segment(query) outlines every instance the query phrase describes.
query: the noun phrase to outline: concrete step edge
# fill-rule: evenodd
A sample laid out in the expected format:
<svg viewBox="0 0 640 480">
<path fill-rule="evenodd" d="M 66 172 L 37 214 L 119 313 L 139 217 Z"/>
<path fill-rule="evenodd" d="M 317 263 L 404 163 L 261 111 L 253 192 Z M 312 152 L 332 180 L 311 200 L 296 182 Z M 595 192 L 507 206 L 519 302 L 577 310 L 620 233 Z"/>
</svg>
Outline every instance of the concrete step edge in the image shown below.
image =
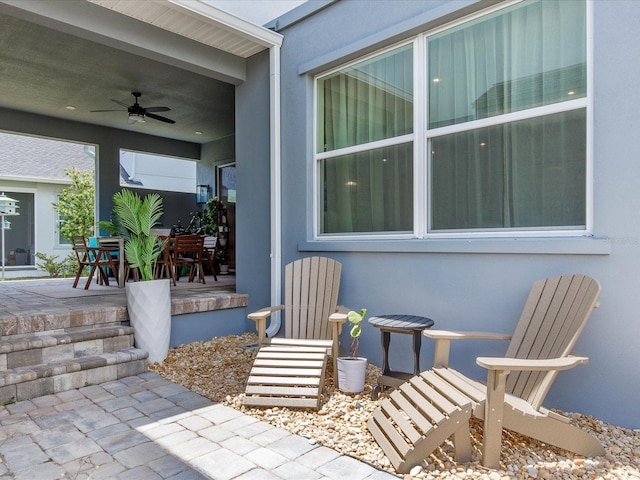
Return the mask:
<svg viewBox="0 0 640 480">
<path fill-rule="evenodd" d="M 70 331 L 36 335 L 18 338 L 3 338 L 0 342 L 0 354 L 50 347 L 65 344 L 78 343 L 83 341 L 87 341 L 129 335 L 133 335 L 134 329 L 129 326 L 109 326 L 107 327 L 94 327 L 89 329 L 85 329 Z"/>
<path fill-rule="evenodd" d="M 148 358 L 148 352 L 135 348 L 130 348 L 113 352 L 49 363 L 0 371 L 0 387 L 31 381 L 42 378 L 65 374 L 129 362 L 133 362 L 139 360 L 144 360 Z"/>
</svg>

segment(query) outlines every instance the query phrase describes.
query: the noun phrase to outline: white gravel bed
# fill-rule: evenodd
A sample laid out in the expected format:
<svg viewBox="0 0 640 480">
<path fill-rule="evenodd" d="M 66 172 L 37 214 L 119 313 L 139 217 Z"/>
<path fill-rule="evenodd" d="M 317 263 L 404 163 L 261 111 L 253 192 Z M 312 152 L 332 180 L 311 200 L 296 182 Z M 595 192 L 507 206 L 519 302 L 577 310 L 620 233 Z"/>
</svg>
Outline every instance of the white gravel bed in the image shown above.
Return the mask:
<svg viewBox="0 0 640 480">
<path fill-rule="evenodd" d="M 365 389 L 362 394 L 346 394 L 339 391 L 333 385 L 331 361 L 328 366 L 323 394 L 323 406 L 318 412 L 283 408 L 247 408 L 242 405 L 245 385 L 256 349 L 243 348 L 258 341 L 252 332 L 241 335 L 217 338 L 204 342 L 197 342 L 171 349 L 167 358 L 162 364 L 152 364 L 149 369 L 214 401 L 223 403 L 266 422 L 307 438 L 313 443 L 321 444 L 395 474 L 393 468 L 366 428 L 366 421 L 380 401 L 371 400 L 370 393 L 381 370 L 377 367 L 368 365 Z M 534 478 L 547 479 L 625 479 L 640 480 L 640 431 L 617 427 L 579 413 L 567 414 L 573 423 L 593 433 L 605 447 L 607 454 L 603 457 L 585 458 L 522 436 L 505 431 L 503 437 L 500 470 L 494 470 L 483 468 L 479 462 L 483 423 L 473 420 L 471 426 L 473 450 L 473 462 L 459 465 L 451 458 L 452 445 L 446 444 L 437 450 L 420 465 L 415 467 L 404 479 L 478 479 L 497 480 Z"/>
</svg>

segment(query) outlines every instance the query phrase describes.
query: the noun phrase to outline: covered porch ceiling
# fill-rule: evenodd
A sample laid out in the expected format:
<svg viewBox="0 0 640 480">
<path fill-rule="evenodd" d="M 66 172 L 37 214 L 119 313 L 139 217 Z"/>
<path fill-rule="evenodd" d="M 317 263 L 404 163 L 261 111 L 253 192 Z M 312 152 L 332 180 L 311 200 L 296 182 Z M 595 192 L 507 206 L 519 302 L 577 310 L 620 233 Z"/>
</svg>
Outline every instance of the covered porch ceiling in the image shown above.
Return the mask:
<svg viewBox="0 0 640 480">
<path fill-rule="evenodd" d="M 0 0 L 0 107 L 74 121 L 197 143 L 206 143 L 234 134 L 235 86 L 245 81 L 245 58 L 282 43 L 282 37 L 278 34 L 224 12 L 200 0 Z M 165 106 L 171 109 L 157 114 L 176 121 L 171 124 L 148 118 L 145 123 L 128 123 L 128 114 L 122 104 L 133 105 L 133 91 L 142 93 L 139 103 L 142 107 Z M 122 110 L 114 112 L 90 112 L 109 109 Z"/>
</svg>

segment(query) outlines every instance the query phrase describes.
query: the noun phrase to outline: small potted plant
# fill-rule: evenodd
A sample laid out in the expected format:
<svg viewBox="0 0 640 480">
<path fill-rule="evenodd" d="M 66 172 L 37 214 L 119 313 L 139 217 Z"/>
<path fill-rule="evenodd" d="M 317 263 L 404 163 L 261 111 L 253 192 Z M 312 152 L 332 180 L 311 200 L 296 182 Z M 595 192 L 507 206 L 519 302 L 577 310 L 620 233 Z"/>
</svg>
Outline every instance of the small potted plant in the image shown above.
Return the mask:
<svg viewBox="0 0 640 480">
<path fill-rule="evenodd" d="M 219 269 L 219 273 L 222 275 L 226 275 L 229 274 L 229 257 L 223 245 L 222 247 L 216 250 L 216 258 Z"/>
<path fill-rule="evenodd" d="M 364 386 L 367 362 L 367 358 L 358 357 L 358 352 L 360 336 L 362 331 L 362 322 L 368 310 L 363 308 L 359 312 L 353 311 L 349 311 L 347 315 L 347 320 L 351 323 L 350 338 L 350 357 L 338 357 L 338 388 L 343 391 L 353 393 L 358 393 L 364 391 Z"/>
</svg>

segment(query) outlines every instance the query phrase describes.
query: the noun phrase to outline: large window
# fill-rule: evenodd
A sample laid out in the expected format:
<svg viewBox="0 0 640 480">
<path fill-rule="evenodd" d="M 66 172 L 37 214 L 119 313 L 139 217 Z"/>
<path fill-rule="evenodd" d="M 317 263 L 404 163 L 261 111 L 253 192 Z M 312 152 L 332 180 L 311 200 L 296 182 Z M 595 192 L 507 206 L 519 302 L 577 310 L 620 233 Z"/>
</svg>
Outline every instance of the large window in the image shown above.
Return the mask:
<svg viewBox="0 0 640 480">
<path fill-rule="evenodd" d="M 589 228 L 587 50 L 587 7 L 584 1 L 528 0 L 419 37 L 409 44 L 382 53 L 317 78 L 317 103 L 318 107 L 316 157 L 318 169 L 318 235 L 331 236 L 350 234 L 404 234 L 414 237 L 476 235 L 586 234 Z M 424 90 L 414 94 L 413 85 L 424 85 Z M 425 126 L 414 132 L 413 126 Z"/>
<path fill-rule="evenodd" d="M 318 79 L 318 116 L 317 157 L 320 162 L 320 232 L 325 233 L 359 233 L 411 231 L 413 222 L 413 98 L 413 46 L 406 45 Z"/>
<path fill-rule="evenodd" d="M 196 193 L 196 161 L 168 156 L 137 152 L 120 149 L 120 185 L 129 188 L 140 188 L 164 191 L 191 193 Z"/>
<path fill-rule="evenodd" d="M 66 236 L 62 235 L 61 231 L 64 224 L 66 222 L 69 220 L 69 217 L 57 211 L 54 211 L 55 216 L 56 240 L 56 246 L 62 246 L 71 245 L 71 241 Z M 58 203 L 60 200 L 60 196 L 58 196 Z"/>
</svg>

